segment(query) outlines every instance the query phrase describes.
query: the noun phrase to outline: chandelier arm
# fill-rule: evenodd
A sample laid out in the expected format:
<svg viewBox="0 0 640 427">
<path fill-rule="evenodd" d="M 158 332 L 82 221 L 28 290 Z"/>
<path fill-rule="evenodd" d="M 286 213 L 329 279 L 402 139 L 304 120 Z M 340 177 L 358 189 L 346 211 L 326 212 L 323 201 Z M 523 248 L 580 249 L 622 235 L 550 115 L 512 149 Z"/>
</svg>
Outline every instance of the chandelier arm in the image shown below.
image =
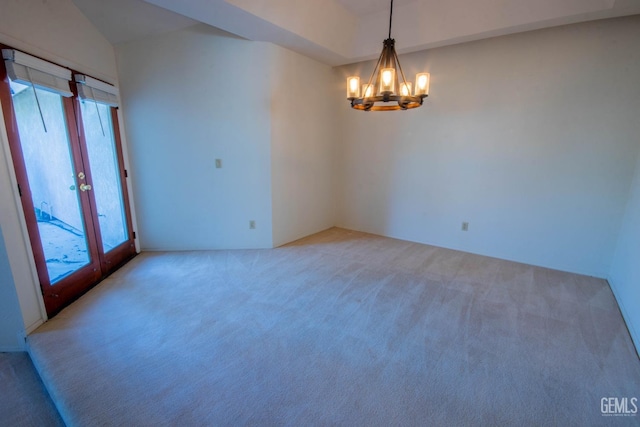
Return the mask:
<svg viewBox="0 0 640 427">
<path fill-rule="evenodd" d="M 403 82 L 406 86 L 407 81 L 402 68 L 396 52 L 394 48 L 393 52 L 396 62 L 400 71 L 401 77 L 402 75 Z M 411 95 L 410 92 L 409 95 Z"/>
<path fill-rule="evenodd" d="M 384 96 L 377 96 L 369 98 L 367 103 L 361 98 L 352 99 L 351 104 L 352 108 L 363 111 L 382 111 L 405 110 L 417 108 L 423 104 L 423 98 L 420 96 L 408 96 L 390 95 L 388 101 L 394 101 L 396 104 L 388 105 L 376 105 L 376 102 L 384 102 Z"/>
<path fill-rule="evenodd" d="M 373 79 L 376 74 L 376 72 L 378 69 L 382 60 L 384 49 L 383 50 L 380 55 L 368 82 L 368 85 L 370 85 L 371 89 L 372 96 L 375 96 L 375 90 L 376 90 L 372 85 L 371 87 Z M 366 94 L 362 94 L 362 98 L 364 99 Z"/>
</svg>

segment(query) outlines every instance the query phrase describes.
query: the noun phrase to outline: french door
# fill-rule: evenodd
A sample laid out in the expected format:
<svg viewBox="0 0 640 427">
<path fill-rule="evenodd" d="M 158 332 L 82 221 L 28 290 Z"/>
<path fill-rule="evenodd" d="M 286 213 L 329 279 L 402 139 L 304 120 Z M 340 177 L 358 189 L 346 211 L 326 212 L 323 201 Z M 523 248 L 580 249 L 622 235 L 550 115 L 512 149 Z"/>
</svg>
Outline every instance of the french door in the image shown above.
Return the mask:
<svg viewBox="0 0 640 427">
<path fill-rule="evenodd" d="M 47 313 L 51 317 L 136 254 L 126 185 L 126 181 L 116 108 L 93 97 L 81 99 L 71 80 L 71 71 L 40 60 L 14 60 L 9 50 L 3 50 L 4 61 L 0 66 L 0 98 L 23 209 Z M 51 74 L 55 77 L 64 76 L 62 80 L 49 79 Z"/>
</svg>

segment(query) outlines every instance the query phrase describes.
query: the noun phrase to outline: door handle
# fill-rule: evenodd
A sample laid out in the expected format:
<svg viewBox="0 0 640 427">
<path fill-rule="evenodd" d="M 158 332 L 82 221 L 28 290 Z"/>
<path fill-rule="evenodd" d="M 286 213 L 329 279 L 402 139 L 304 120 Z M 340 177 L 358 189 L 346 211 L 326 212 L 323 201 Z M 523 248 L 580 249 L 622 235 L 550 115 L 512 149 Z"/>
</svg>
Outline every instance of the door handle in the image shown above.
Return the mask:
<svg viewBox="0 0 640 427">
<path fill-rule="evenodd" d="M 91 185 L 85 184 L 84 183 L 80 185 L 80 190 L 84 192 L 92 189 Z"/>
</svg>

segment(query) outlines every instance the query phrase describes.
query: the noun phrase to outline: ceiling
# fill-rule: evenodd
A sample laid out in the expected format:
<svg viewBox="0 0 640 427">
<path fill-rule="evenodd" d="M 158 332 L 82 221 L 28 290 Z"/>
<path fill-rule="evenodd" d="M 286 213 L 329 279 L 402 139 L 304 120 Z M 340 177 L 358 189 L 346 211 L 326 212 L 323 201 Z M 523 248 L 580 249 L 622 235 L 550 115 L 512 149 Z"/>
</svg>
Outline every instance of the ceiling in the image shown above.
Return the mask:
<svg viewBox="0 0 640 427">
<path fill-rule="evenodd" d="M 134 40 L 195 25 L 197 21 L 140 0 L 72 0 L 81 11 L 105 37 L 110 43 L 115 44 Z"/>
<path fill-rule="evenodd" d="M 111 43 L 116 44 L 182 28 L 201 22 L 250 40 L 271 42 L 301 53 L 331 65 L 340 65 L 375 58 L 380 52 L 382 40 L 388 36 L 389 0 L 114 0 L 72 0 L 76 5 Z M 640 0 L 394 0 L 393 33 L 399 53 L 404 53 L 519 32 L 604 18 L 640 14 Z"/>
<path fill-rule="evenodd" d="M 390 0 L 338 0 L 339 3 L 351 12 L 357 15 L 364 15 L 383 11 L 388 14 L 390 6 Z M 415 0 L 394 0 L 394 7 L 400 7 L 409 3 L 417 1 Z"/>
</svg>

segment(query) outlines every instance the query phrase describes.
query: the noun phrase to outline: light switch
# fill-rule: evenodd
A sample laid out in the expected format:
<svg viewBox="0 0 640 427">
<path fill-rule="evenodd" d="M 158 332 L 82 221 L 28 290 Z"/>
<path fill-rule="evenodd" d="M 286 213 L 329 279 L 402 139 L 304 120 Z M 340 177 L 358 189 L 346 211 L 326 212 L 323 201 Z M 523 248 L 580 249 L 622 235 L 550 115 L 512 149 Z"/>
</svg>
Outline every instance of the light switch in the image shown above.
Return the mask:
<svg viewBox="0 0 640 427">
<path fill-rule="evenodd" d="M 222 168 L 222 160 L 220 159 L 215 159 L 215 167 L 218 168 Z"/>
</svg>

